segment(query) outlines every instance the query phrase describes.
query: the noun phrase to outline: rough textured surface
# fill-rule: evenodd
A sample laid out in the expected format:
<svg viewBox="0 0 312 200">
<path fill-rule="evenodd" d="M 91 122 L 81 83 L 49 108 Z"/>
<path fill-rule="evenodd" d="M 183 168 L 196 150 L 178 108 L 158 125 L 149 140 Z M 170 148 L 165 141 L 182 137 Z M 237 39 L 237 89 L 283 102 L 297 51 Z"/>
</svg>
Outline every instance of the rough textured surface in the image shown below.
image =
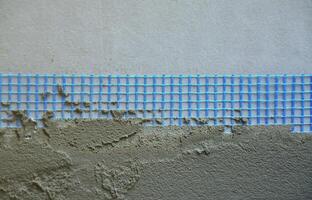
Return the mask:
<svg viewBox="0 0 312 200">
<path fill-rule="evenodd" d="M 12 0 L 0 0 L 0 68 L 1 72 L 44 73 L 66 73 L 141 74 L 157 74 L 232 73 L 311 73 L 312 53 L 312 0 L 238 0 L 232 1 L 216 0 L 94 0 L 90 3 L 84 0 L 34 0 L 30 1 Z"/>
<path fill-rule="evenodd" d="M 312 199 L 312 135 L 291 134 L 288 127 L 253 127 L 241 126 L 233 129 L 233 134 L 223 134 L 223 128 L 206 126 L 196 127 L 142 127 L 139 121 L 97 120 L 50 121 L 48 112 L 45 118 L 45 128 L 38 129 L 33 123 L 23 123 L 23 127 L 19 129 L 0 129 L 0 199 L 6 200 L 11 199 L 39 200 L 43 199 L 56 200 L 71 199 L 75 200 L 94 199 L 246 199 Z"/>
</svg>

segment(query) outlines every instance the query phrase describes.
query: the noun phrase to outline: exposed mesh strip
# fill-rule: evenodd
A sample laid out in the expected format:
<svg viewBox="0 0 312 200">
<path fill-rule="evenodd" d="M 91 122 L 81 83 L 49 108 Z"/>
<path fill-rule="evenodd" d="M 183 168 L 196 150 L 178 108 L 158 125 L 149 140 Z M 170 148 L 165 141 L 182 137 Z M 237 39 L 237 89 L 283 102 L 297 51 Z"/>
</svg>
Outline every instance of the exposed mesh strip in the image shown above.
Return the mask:
<svg viewBox="0 0 312 200">
<path fill-rule="evenodd" d="M 0 74 L 0 127 L 14 127 L 19 126 L 19 122 L 10 122 L 11 111 L 20 110 L 25 110 L 28 116 L 39 122 L 43 113 L 47 111 L 53 111 L 56 119 L 87 118 L 112 118 L 111 110 L 121 110 L 130 111 L 124 114 L 122 118 L 143 118 L 152 120 L 145 125 L 221 125 L 228 127 L 244 123 L 248 125 L 291 125 L 294 132 L 312 132 L 312 75 L 193 75 L 189 76 L 183 75 L 177 76 L 157 75 L 73 75 Z M 135 111 L 135 115 L 131 111 Z"/>
</svg>

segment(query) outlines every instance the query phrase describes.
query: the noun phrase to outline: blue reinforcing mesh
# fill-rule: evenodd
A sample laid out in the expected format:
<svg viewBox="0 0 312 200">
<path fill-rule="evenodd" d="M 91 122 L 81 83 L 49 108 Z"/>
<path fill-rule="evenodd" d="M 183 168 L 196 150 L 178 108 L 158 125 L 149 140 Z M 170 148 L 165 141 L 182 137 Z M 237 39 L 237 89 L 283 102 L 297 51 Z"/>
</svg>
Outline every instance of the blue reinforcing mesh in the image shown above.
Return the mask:
<svg viewBox="0 0 312 200">
<path fill-rule="evenodd" d="M 146 125 L 222 125 L 229 127 L 244 123 L 248 125 L 291 125 L 293 132 L 312 132 L 312 75 L 217 75 L 213 76 L 205 75 L 178 76 L 156 75 L 71 75 L 0 74 L 0 127 L 18 127 L 20 122 L 12 122 L 12 111 L 19 110 L 24 110 L 28 116 L 39 122 L 44 112 L 53 110 L 55 118 L 60 119 L 85 118 L 112 118 L 111 110 L 125 110 L 124 119 L 133 118 L 140 118 L 151 119 L 150 121 L 146 120 Z"/>
</svg>

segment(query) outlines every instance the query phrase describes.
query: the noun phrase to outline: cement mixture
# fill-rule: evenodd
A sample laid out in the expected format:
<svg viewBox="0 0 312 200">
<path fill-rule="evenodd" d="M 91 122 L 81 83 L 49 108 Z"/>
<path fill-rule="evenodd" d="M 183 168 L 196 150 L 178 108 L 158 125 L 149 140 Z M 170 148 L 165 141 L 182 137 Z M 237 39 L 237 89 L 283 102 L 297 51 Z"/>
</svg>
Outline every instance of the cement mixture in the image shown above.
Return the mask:
<svg viewBox="0 0 312 200">
<path fill-rule="evenodd" d="M 224 134 L 222 127 L 199 126 L 195 127 L 167 127 L 159 126 L 149 127 L 143 126 L 139 119 L 124 121 L 120 119 L 108 120 L 85 120 L 51 121 L 51 113 L 47 113 L 43 118 L 44 128 L 37 128 L 35 123 L 20 113 L 15 114 L 21 120 L 22 128 L 16 128 L 0 129 L 0 199 L 37 200 L 41 199 L 56 200 L 115 199 L 171 199 L 284 199 L 312 199 L 312 135 L 296 134 L 290 133 L 289 127 L 283 126 L 262 127 L 250 126 L 235 126 L 232 134 Z"/>
</svg>

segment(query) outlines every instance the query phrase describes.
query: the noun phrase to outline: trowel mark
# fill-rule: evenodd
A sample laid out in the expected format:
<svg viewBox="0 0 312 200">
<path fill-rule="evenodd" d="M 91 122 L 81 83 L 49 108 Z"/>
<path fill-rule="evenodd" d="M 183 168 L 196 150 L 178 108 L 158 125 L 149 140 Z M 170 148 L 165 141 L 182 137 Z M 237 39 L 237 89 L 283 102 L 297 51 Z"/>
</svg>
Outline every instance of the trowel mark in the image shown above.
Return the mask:
<svg viewBox="0 0 312 200">
<path fill-rule="evenodd" d="M 139 166 L 138 162 L 133 161 L 122 164 L 115 163 L 110 167 L 106 166 L 104 161 L 99 163 L 95 167 L 95 174 L 96 180 L 100 185 L 102 189 L 103 195 L 108 199 L 124 199 L 127 192 L 132 189 L 139 180 L 140 177 L 139 172 Z"/>
<path fill-rule="evenodd" d="M 57 128 L 57 122 L 53 125 L 52 125 L 47 129 L 51 136 L 50 144 L 58 146 L 63 145 L 78 149 L 82 151 L 88 150 L 89 151 L 94 151 L 103 148 L 108 145 L 114 146 L 114 144 L 126 139 L 132 137 L 138 133 L 142 132 L 142 126 L 134 124 L 128 121 L 123 121 L 119 119 L 115 119 L 113 120 L 72 120 L 67 122 L 72 122 L 73 126 L 69 126 L 62 128 Z"/>
<path fill-rule="evenodd" d="M 72 181 L 71 158 L 66 153 L 58 151 L 42 142 L 36 135 L 26 140 L 21 138 L 21 136 L 15 135 L 16 130 L 7 130 L 2 137 L 11 137 L 10 146 L 0 143 L 0 158 L 6 162 L 1 162 L 0 169 L 0 189 L 8 198 L 6 199 L 21 199 L 25 200 L 42 199 L 65 199 L 64 195 L 67 188 L 71 187 Z M 17 132 L 22 135 L 26 134 L 24 129 L 19 129 Z"/>
</svg>

